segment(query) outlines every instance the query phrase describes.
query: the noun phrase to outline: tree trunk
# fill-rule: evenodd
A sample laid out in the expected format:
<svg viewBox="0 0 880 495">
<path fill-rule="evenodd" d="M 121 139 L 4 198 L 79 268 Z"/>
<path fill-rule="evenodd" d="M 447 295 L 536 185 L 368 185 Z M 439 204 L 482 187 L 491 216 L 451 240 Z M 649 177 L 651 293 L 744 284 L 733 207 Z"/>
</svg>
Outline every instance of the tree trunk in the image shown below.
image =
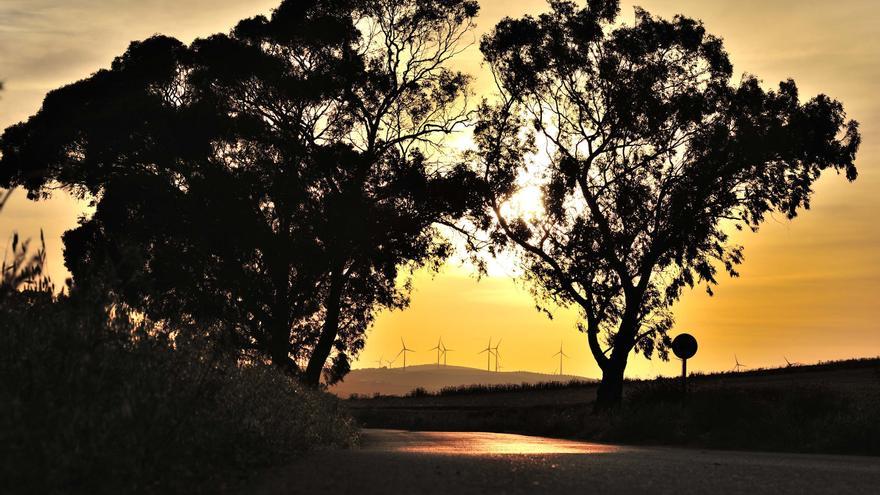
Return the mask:
<svg viewBox="0 0 880 495">
<path fill-rule="evenodd" d="M 290 347 L 290 327 L 284 321 L 279 322 L 274 322 L 271 332 L 270 339 L 270 356 L 273 364 L 287 373 L 292 371 L 292 363 L 289 355 Z"/>
<path fill-rule="evenodd" d="M 615 410 L 621 404 L 624 377 L 624 373 L 627 361 L 609 360 L 603 370 L 602 379 L 597 391 L 597 396 L 593 411 L 595 413 L 603 413 Z"/>
<path fill-rule="evenodd" d="M 325 303 L 326 314 L 324 324 L 318 341 L 309 360 L 303 381 L 306 385 L 312 388 L 318 388 L 324 365 L 332 349 L 332 345 L 338 333 L 342 288 L 344 280 L 340 268 L 333 271 L 331 275 L 331 283 Z"/>
</svg>

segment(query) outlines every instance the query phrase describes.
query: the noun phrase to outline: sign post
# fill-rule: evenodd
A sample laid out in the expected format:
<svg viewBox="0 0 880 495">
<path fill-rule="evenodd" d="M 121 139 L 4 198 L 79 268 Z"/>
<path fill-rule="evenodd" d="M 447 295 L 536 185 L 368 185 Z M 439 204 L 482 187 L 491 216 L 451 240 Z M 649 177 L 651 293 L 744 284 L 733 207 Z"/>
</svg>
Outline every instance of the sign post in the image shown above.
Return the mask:
<svg viewBox="0 0 880 495">
<path fill-rule="evenodd" d="M 687 360 L 695 355 L 698 347 L 696 339 L 691 334 L 683 333 L 675 337 L 672 342 L 671 346 L 674 354 L 682 360 L 682 391 L 685 396 L 687 393 Z"/>
<path fill-rule="evenodd" d="M 682 386 L 683 394 L 687 394 L 687 359 L 682 359 Z"/>
</svg>

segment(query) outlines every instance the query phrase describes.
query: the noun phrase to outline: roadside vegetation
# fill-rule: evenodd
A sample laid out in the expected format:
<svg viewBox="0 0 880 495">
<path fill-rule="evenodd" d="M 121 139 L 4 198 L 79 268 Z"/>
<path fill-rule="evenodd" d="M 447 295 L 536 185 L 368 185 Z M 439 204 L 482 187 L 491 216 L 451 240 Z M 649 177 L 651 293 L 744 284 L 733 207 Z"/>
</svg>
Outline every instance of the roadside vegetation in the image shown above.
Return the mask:
<svg viewBox="0 0 880 495">
<path fill-rule="evenodd" d="M 640 384 L 628 395 L 619 414 L 592 425 L 588 423 L 574 435 L 606 441 L 629 443 L 671 445 L 725 449 L 873 455 L 880 455 L 880 388 L 859 392 L 838 389 L 834 386 L 815 384 L 768 385 L 707 384 L 695 390 L 683 401 L 679 383 L 665 379 Z"/>
<path fill-rule="evenodd" d="M 166 322 L 151 322 L 105 296 L 71 287 L 67 293 L 55 294 L 53 285 L 43 272 L 46 259 L 45 246 L 35 249 L 15 235 L 0 271 L 0 443 L 0 475 L 4 493 L 155 493 L 206 491 L 235 483 L 258 467 L 284 463 L 297 453 L 328 446 L 345 447 L 357 442 L 358 429 L 338 399 L 327 393 L 309 390 L 281 371 Z M 8 191 L 0 196 L 0 211 L 9 195 Z"/>
<path fill-rule="evenodd" d="M 858 359 L 787 368 L 690 376 L 690 393 L 683 398 L 679 379 L 630 380 L 626 384 L 624 401 L 616 412 L 605 414 L 589 414 L 597 385 L 578 381 L 547 388 L 526 385 L 460 387 L 470 392 L 465 402 L 454 394 L 410 394 L 406 397 L 383 397 L 348 401 L 353 413 L 365 426 L 430 430 L 494 431 L 620 443 L 730 449 L 871 455 L 880 454 L 880 374 L 880 359 Z"/>
<path fill-rule="evenodd" d="M 443 387 L 435 391 L 431 391 L 423 387 L 418 387 L 407 393 L 405 397 L 443 397 L 512 392 L 539 391 L 566 389 L 581 387 L 593 387 L 599 382 L 588 380 L 569 380 L 567 381 L 549 381 L 533 383 L 528 382 L 503 384 L 473 384 Z M 352 400 L 369 399 L 392 398 L 397 396 L 377 393 L 371 396 L 354 393 L 347 397 Z"/>
<path fill-rule="evenodd" d="M 49 294 L 32 292 L 7 295 L 0 309 L 0 400 L 5 410 L 0 417 L 0 478 L 13 493 L 63 493 L 174 492 L 216 488 L 250 475 L 255 468 L 287 462 L 294 454 L 326 446 L 350 446 L 357 440 L 357 427 L 336 398 L 325 393 L 307 390 L 279 370 L 264 364 L 242 362 L 206 344 L 158 331 L 157 327 L 122 316 L 103 318 L 92 303 L 76 296 L 55 298 Z"/>
</svg>

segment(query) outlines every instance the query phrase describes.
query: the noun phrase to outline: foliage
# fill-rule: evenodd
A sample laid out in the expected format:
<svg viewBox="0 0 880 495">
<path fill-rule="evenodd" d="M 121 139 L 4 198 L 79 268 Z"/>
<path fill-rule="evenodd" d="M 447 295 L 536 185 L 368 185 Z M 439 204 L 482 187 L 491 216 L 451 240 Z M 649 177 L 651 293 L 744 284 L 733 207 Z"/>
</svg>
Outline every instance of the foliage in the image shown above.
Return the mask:
<svg viewBox="0 0 880 495">
<path fill-rule="evenodd" d="M 16 291 L 21 290 L 41 292 L 52 292 L 54 288 L 49 278 L 42 273 L 46 258 L 45 239 L 41 229 L 40 237 L 41 247 L 33 253 L 30 249 L 30 240 L 21 241 L 17 232 L 13 233 L 10 249 L 5 252 L 3 260 L 0 264 L 0 303 Z M 12 193 L 11 189 L 0 194 L 0 212 L 2 210 Z"/>
<path fill-rule="evenodd" d="M 598 405 L 606 407 L 619 402 L 626 360 L 632 351 L 666 358 L 673 319 L 671 308 L 684 289 L 702 283 L 710 293 L 720 270 L 734 277 L 743 258 L 742 247 L 730 241 L 731 228 L 757 230 L 766 216 L 777 211 L 790 218 L 809 206 L 814 183 L 825 169 L 844 173 L 849 180 L 856 179 L 855 157 L 860 141 L 857 122 L 847 120 L 841 104 L 822 94 L 802 103 L 794 81 L 783 81 L 775 91 L 765 91 L 754 77 L 746 76 L 737 85 L 731 82 L 732 67 L 720 39 L 708 34 L 700 22 L 681 16 L 665 21 L 637 8 L 634 25 L 617 24 L 618 0 L 595 0 L 582 9 L 567 1 L 553 1 L 547 14 L 502 20 L 482 41 L 481 49 L 498 83 L 498 102 L 484 105 L 476 130 L 474 162 L 485 180 L 482 191 L 494 222 L 489 226 L 495 249 L 516 249 L 539 304 L 576 305 L 581 309 L 591 352 L 604 374 Z M 543 199 L 540 213 L 518 214 L 514 207 L 520 194 L 528 188 L 539 188 Z"/>
<path fill-rule="evenodd" d="M 406 397 L 415 398 L 423 397 L 427 397 L 431 395 L 424 387 L 417 387 L 406 394 Z"/>
<path fill-rule="evenodd" d="M 34 493 L 64 493 L 173 492 L 209 489 L 247 475 L 258 466 L 282 462 L 293 454 L 325 445 L 347 446 L 356 440 L 356 427 L 335 398 L 306 390 L 274 368 L 263 365 L 241 365 L 212 347 L 159 333 L 145 321 L 133 321 L 116 308 L 112 319 L 92 300 L 76 295 L 55 301 L 50 294 L 15 293 L 0 306 L 0 403 L 5 404 L 0 420 L 0 475 L 7 490 Z"/>
<path fill-rule="evenodd" d="M 0 420 L 0 478 L 7 493 L 156 493 L 208 491 L 247 475 L 257 466 L 281 462 L 291 454 L 322 446 L 348 446 L 357 440 L 357 428 L 335 398 L 306 390 L 276 369 L 253 363 L 242 363 L 219 347 L 165 325 L 157 325 L 109 297 L 98 287 L 73 287 L 72 293 L 58 296 L 43 269 L 46 257 L 44 240 L 41 233 L 41 248 L 32 253 L 27 241 L 20 243 L 16 233 L 12 241 L 11 260 L 5 259 L 0 274 L 0 402 L 4 405 Z M 0 195 L 1 211 L 12 191 Z"/>
<path fill-rule="evenodd" d="M 450 251 L 434 224 L 453 222 L 471 206 L 465 185 L 473 179 L 463 166 L 451 167 L 433 158 L 444 137 L 467 120 L 467 76 L 445 67 L 472 26 L 478 7 L 472 0 L 424 1 L 287 0 L 270 15 L 242 20 L 231 32 L 194 41 L 190 46 L 163 35 L 135 43 L 106 70 L 48 94 L 40 111 L 28 121 L 5 130 L 1 143 L 0 184 L 25 186 L 32 198 L 43 197 L 56 183 L 96 200 L 96 214 L 65 235 L 65 260 L 77 284 L 85 286 L 110 280 L 113 294 L 154 319 L 200 332 L 220 325 L 229 330 L 222 338 L 252 356 L 270 360 L 316 387 L 324 370 L 328 383 L 340 379 L 363 346 L 363 336 L 378 309 L 406 306 L 410 285 L 398 282 L 402 272 L 440 263 Z"/>
</svg>

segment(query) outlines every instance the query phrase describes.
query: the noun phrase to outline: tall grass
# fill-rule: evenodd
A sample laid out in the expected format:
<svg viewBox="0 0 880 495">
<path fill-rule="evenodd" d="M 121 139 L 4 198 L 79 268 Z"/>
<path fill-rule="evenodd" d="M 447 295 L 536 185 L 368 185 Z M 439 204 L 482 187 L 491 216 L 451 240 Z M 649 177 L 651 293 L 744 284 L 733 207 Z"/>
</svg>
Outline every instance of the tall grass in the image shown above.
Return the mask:
<svg viewBox="0 0 880 495">
<path fill-rule="evenodd" d="M 48 293 L 9 293 L 0 306 L 0 447 L 0 477 L 5 493 L 155 493 L 208 491 L 250 474 L 254 468 L 284 462 L 294 454 L 323 446 L 347 446 L 356 441 L 357 427 L 333 396 L 304 390 L 288 377 L 265 365 L 241 365 L 234 359 L 201 342 L 174 338 L 125 317 L 110 318 L 92 304 L 66 297 L 57 300 Z"/>
</svg>

